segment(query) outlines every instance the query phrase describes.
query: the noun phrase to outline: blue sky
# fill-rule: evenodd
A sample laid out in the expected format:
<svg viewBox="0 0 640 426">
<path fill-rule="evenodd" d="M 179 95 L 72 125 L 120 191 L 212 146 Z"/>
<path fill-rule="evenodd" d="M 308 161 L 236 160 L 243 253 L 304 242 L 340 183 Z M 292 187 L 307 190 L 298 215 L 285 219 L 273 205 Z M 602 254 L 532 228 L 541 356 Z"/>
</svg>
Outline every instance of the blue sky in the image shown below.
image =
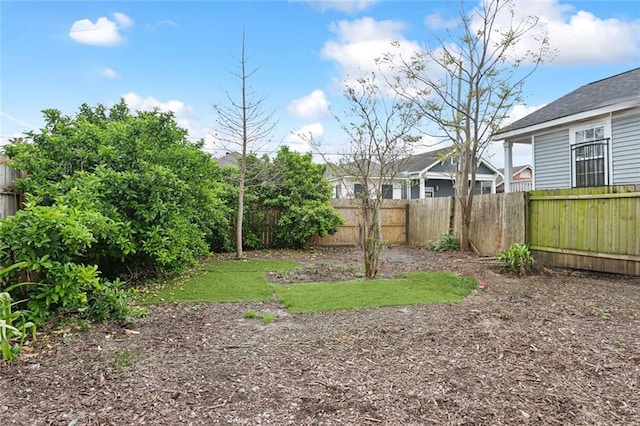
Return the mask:
<svg viewBox="0 0 640 426">
<path fill-rule="evenodd" d="M 72 115 L 82 103 L 111 105 L 123 96 L 133 110 L 157 107 L 174 111 L 179 123 L 189 130 L 191 138 L 206 138 L 206 151 L 218 149 L 210 135 L 216 121 L 211 105 L 225 102 L 225 92 L 237 93 L 237 81 L 232 74 L 238 65 L 243 29 L 246 33 L 246 47 L 249 66 L 258 70 L 250 82 L 253 91 L 266 98 L 265 111 L 273 111 L 278 123 L 273 139 L 303 152 L 309 149 L 295 134 L 310 131 L 323 141 L 327 151 L 339 150 L 347 141 L 327 109 L 340 110 L 343 82 L 363 70 L 375 70 L 373 59 L 390 49 L 391 41 L 399 41 L 406 50 L 429 42 L 431 35 L 458 15 L 459 1 L 335 1 L 170 1 L 61 2 L 3 1 L 0 5 L 1 50 L 0 63 L 0 145 L 27 130 L 38 129 L 42 124 L 41 109 L 55 108 Z M 548 31 L 552 48 L 557 49 L 557 57 L 537 70 L 524 87 L 525 102 L 511 113 L 514 120 L 586 83 L 640 66 L 640 1 L 606 1 L 515 0 L 519 11 L 538 15 Z M 502 166 L 501 145 L 496 144 L 488 151 L 495 166 Z M 530 162 L 529 147 L 518 148 L 514 163 Z M 466 2 L 470 8 L 479 5 L 474 1 Z"/>
</svg>

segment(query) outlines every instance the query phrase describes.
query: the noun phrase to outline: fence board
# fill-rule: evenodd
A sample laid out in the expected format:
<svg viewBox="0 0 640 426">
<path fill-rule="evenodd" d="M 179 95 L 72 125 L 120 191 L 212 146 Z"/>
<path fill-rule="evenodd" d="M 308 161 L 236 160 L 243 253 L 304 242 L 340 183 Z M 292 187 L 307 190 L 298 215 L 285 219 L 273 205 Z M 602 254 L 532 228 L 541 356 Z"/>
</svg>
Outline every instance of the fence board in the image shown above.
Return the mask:
<svg viewBox="0 0 640 426">
<path fill-rule="evenodd" d="M 483 255 L 494 255 L 516 243 L 526 243 L 527 203 L 526 193 L 514 193 L 487 194 L 474 197 L 471 219 L 470 240 L 477 251 Z"/>
<path fill-rule="evenodd" d="M 0 156 L 0 218 L 5 218 L 15 214 L 20 206 L 21 202 L 21 197 L 15 189 L 15 179 L 20 178 L 20 171 L 14 169 L 8 166 L 6 163 L 8 159 Z"/>
<path fill-rule="evenodd" d="M 530 242 L 531 248 L 538 259 L 551 265 L 558 266 L 599 271 L 640 275 L 640 185 L 626 185 L 605 187 L 532 191 L 530 197 Z"/>
<path fill-rule="evenodd" d="M 409 200 L 407 217 L 408 223 L 408 230 L 407 243 L 413 246 L 424 246 L 430 242 L 436 240 L 441 233 L 445 232 L 453 227 L 454 201 L 454 197 L 439 197 L 433 198 Z"/>
<path fill-rule="evenodd" d="M 345 225 L 341 226 L 335 234 L 319 238 L 314 241 L 314 245 L 325 246 L 356 246 L 361 245 L 362 235 L 362 216 L 360 207 L 357 200 L 332 200 L 332 204 L 334 208 L 345 220 Z M 405 244 L 407 239 L 406 227 L 406 200 L 384 200 L 380 212 L 380 216 L 382 227 L 382 236 L 384 240 L 392 244 Z"/>
</svg>

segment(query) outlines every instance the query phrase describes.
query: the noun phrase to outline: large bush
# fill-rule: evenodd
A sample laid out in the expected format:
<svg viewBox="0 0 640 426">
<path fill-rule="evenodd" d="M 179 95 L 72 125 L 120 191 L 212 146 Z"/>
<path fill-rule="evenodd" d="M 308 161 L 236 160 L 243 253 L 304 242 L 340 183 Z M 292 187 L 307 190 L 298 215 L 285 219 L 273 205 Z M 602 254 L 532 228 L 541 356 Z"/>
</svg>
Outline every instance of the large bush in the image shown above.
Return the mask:
<svg viewBox="0 0 640 426">
<path fill-rule="evenodd" d="M 264 204 L 266 208 L 270 208 L 279 211 L 280 215 L 277 225 L 273 228 L 274 240 L 274 245 L 281 247 L 292 247 L 296 248 L 306 246 L 310 239 L 315 236 L 325 236 L 336 232 L 344 222 L 343 218 L 334 210 L 330 202 L 332 187 L 324 175 L 326 165 L 314 164 L 310 153 L 302 154 L 290 151 L 288 147 L 282 146 L 278 152 L 274 162 L 274 170 L 278 170 L 278 178 L 274 180 L 274 184 L 266 187 Z"/>
<path fill-rule="evenodd" d="M 40 131 L 27 134 L 33 142 L 23 142 L 5 147 L 5 152 L 12 160 L 13 167 L 26 171 L 27 177 L 17 183 L 29 196 L 29 205 L 15 216 L 0 223 L 1 265 L 25 260 L 29 266 L 21 272 L 36 284 L 29 285 L 30 307 L 38 317 L 61 310 L 78 309 L 93 311 L 96 305 L 122 305 L 117 279 L 124 274 L 155 274 L 161 271 L 179 271 L 213 249 L 219 250 L 229 245 L 228 209 L 223 200 L 232 189 L 221 183 L 222 171 L 200 147 L 186 139 L 187 132 L 177 125 L 171 113 L 156 111 L 131 113 L 122 101 L 111 108 L 82 106 L 74 117 L 63 116 L 58 110 L 44 110 L 45 126 Z"/>
</svg>

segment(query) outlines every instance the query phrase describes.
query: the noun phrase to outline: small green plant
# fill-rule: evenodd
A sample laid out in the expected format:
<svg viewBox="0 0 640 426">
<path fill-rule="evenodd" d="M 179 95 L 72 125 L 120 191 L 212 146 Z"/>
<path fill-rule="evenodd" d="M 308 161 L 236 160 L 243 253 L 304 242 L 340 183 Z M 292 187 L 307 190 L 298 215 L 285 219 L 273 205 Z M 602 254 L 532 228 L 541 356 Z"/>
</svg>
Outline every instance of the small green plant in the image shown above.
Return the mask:
<svg viewBox="0 0 640 426">
<path fill-rule="evenodd" d="M 36 337 L 36 325 L 27 319 L 29 312 L 21 310 L 14 311 L 13 307 L 20 302 L 13 302 L 9 292 L 0 292 L 0 351 L 4 360 L 13 360 L 18 356 L 29 332 L 30 332 L 34 341 Z M 0 269 L 0 279 L 14 270 L 26 266 L 26 262 L 18 262 L 8 267 Z"/>
<path fill-rule="evenodd" d="M 269 323 L 273 322 L 274 318 L 275 318 L 274 315 L 270 314 L 265 314 L 263 315 L 262 316 L 262 323 L 265 325 L 269 324 Z"/>
<path fill-rule="evenodd" d="M 256 312 L 254 311 L 245 311 L 243 314 L 243 318 L 247 319 L 251 319 L 256 317 Z"/>
<path fill-rule="evenodd" d="M 442 232 L 438 237 L 436 241 L 431 241 L 427 244 L 426 248 L 429 250 L 438 251 L 458 251 L 460 248 L 460 244 L 459 240 L 455 234 L 451 229 Z"/>
<path fill-rule="evenodd" d="M 118 370 L 123 370 L 134 366 L 137 356 L 137 354 L 128 350 L 126 347 L 122 352 L 116 354 L 114 361 L 115 368 Z"/>
<path fill-rule="evenodd" d="M 497 260 L 502 263 L 505 268 L 510 272 L 515 273 L 520 276 L 525 276 L 531 269 L 533 265 L 533 260 L 528 245 L 526 244 L 517 243 L 499 253 Z"/>
<path fill-rule="evenodd" d="M 12 299 L 8 292 L 0 292 L 0 351 L 4 360 L 14 360 L 20 353 L 23 345 L 29 332 L 30 332 L 34 341 L 36 336 L 36 327 L 34 323 L 26 319 L 25 312 L 20 310 L 16 311 L 12 311 L 13 306 L 17 303 L 12 303 Z"/>
</svg>

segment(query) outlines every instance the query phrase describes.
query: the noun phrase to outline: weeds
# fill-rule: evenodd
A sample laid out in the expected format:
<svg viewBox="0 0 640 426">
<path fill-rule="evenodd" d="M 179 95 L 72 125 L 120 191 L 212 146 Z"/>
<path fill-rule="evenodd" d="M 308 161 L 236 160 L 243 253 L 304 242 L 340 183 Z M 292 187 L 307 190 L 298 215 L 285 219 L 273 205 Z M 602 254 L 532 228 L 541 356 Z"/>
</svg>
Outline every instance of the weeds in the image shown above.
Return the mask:
<svg viewBox="0 0 640 426">
<path fill-rule="evenodd" d="M 434 251 L 458 251 L 460 248 L 460 244 L 459 240 L 455 234 L 451 229 L 442 232 L 438 237 L 436 241 L 431 241 L 426 245 L 426 249 Z"/>
<path fill-rule="evenodd" d="M 502 263 L 505 268 L 510 272 L 515 273 L 519 276 L 525 276 L 531 269 L 533 265 L 533 259 L 527 244 L 515 244 L 504 250 L 496 257 L 498 261 Z"/>
<path fill-rule="evenodd" d="M 137 358 L 137 354 L 131 351 L 127 347 L 121 352 L 116 354 L 114 360 L 114 365 L 117 370 L 122 370 L 133 367 Z"/>
</svg>

